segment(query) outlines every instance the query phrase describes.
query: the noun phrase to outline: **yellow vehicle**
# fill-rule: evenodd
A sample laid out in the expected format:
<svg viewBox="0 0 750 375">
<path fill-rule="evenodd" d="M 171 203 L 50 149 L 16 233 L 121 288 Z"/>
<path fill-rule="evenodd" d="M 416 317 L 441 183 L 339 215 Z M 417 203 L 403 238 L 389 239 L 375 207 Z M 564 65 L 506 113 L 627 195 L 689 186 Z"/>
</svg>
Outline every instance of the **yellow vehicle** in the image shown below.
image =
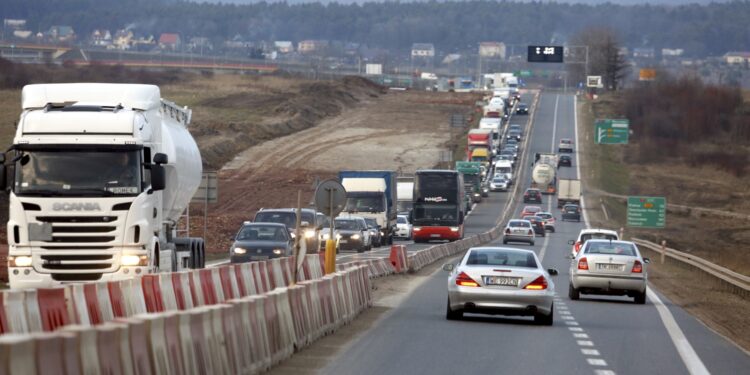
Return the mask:
<svg viewBox="0 0 750 375">
<path fill-rule="evenodd" d="M 469 161 L 476 162 L 480 162 L 487 168 L 489 165 L 490 160 L 489 151 L 487 148 L 476 148 L 471 151 L 470 157 Z"/>
</svg>

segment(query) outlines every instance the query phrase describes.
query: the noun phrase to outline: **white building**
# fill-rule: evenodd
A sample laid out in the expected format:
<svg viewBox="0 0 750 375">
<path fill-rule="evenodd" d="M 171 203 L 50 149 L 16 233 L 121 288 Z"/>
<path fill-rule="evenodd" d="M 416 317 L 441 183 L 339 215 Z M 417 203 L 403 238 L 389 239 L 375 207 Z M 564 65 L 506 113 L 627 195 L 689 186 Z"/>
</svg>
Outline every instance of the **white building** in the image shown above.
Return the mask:
<svg viewBox="0 0 750 375">
<path fill-rule="evenodd" d="M 492 58 L 499 58 L 504 60 L 506 56 L 506 47 L 504 43 L 500 42 L 480 42 L 479 47 L 479 54 L 481 57 Z"/>
</svg>

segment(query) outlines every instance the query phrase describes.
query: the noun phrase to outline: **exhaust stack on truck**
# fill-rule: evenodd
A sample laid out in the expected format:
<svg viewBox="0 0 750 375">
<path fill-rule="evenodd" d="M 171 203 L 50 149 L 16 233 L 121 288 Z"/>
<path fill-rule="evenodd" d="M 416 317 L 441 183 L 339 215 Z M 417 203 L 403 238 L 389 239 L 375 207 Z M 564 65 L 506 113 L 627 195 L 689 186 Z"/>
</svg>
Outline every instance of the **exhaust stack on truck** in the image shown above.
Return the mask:
<svg viewBox="0 0 750 375">
<path fill-rule="evenodd" d="M 22 111 L 13 144 L 2 166 L 3 171 L 10 168 L 9 181 L 2 181 L 10 188 L 8 232 L 10 287 L 15 288 L 45 287 L 68 282 L 105 281 L 125 279 L 152 272 L 204 267 L 204 241 L 199 238 L 176 238 L 176 226 L 201 181 L 202 163 L 197 145 L 187 129 L 191 116 L 190 110 L 161 99 L 159 88 L 153 85 L 76 83 L 31 85 L 25 86 L 22 95 Z"/>
</svg>

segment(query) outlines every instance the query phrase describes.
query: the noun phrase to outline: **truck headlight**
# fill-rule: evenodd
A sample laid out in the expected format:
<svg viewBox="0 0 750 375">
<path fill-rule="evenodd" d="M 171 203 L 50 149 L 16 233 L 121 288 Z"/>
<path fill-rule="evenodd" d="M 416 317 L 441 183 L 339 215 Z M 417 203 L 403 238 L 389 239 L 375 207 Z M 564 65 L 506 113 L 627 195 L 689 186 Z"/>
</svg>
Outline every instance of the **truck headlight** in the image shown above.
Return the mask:
<svg viewBox="0 0 750 375">
<path fill-rule="evenodd" d="M 148 257 L 145 255 L 125 255 L 121 256 L 121 266 L 144 266 L 148 265 Z"/>
<path fill-rule="evenodd" d="M 324 240 L 328 240 L 329 238 L 329 234 L 327 233 L 323 234 L 322 235 L 322 239 Z"/>
<path fill-rule="evenodd" d="M 420 231 L 421 229 L 421 227 L 415 227 L 417 226 L 413 227 L 412 226 L 412 231 Z"/>
<path fill-rule="evenodd" d="M 305 238 L 313 238 L 315 235 L 315 230 L 306 230 L 304 233 Z"/>
<path fill-rule="evenodd" d="M 243 248 L 239 247 L 235 247 L 233 250 L 234 253 L 237 254 L 243 254 L 247 253 L 247 250 Z"/>
<path fill-rule="evenodd" d="M 453 232 L 457 232 L 459 231 L 459 227 L 452 227 L 449 229 Z"/>
<path fill-rule="evenodd" d="M 11 267 L 30 267 L 32 264 L 32 258 L 29 256 L 9 256 L 8 259 L 10 268 Z"/>
<path fill-rule="evenodd" d="M 280 255 L 285 251 L 282 249 L 273 249 L 273 253 L 276 255 Z"/>
</svg>

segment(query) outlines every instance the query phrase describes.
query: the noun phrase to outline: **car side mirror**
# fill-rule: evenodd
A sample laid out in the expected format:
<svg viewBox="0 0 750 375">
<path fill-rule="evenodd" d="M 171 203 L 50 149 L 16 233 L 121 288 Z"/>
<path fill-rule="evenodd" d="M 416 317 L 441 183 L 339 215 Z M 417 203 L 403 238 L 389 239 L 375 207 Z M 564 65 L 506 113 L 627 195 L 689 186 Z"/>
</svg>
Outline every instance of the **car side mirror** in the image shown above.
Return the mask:
<svg viewBox="0 0 750 375">
<path fill-rule="evenodd" d="M 643 259 L 644 263 L 649 264 L 650 264 L 650 258 L 644 257 Z"/>
<path fill-rule="evenodd" d="M 575 245 L 575 240 L 569 240 L 568 243 L 570 245 Z"/>
<path fill-rule="evenodd" d="M 164 167 L 159 164 L 155 164 L 157 165 L 152 165 L 150 169 L 151 173 L 151 189 L 154 191 L 160 191 L 165 189 L 166 181 L 166 177 Z"/>
<path fill-rule="evenodd" d="M 450 272 L 454 270 L 455 269 L 455 265 L 451 263 L 447 263 L 449 264 L 444 264 L 442 268 L 445 271 Z"/>
<path fill-rule="evenodd" d="M 550 268 L 546 271 L 548 271 L 549 275 L 553 276 L 557 276 L 558 274 L 558 270 L 554 268 Z"/>
</svg>

